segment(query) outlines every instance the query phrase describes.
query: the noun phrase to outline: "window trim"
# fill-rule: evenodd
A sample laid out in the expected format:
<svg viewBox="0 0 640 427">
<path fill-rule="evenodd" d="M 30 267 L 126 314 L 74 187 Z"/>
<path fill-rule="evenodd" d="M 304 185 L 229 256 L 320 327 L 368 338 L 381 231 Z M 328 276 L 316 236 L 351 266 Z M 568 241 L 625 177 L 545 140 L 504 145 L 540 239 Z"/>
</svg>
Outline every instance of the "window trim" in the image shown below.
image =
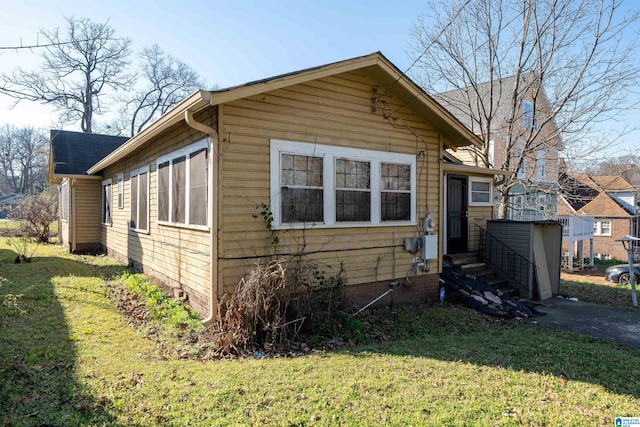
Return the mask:
<svg viewBox="0 0 640 427">
<path fill-rule="evenodd" d="M 594 236 L 603 236 L 608 237 L 612 236 L 612 221 L 608 220 L 604 221 L 594 221 Z M 608 233 L 603 233 L 602 230 L 602 223 L 608 223 L 609 225 L 609 229 Z"/>
<path fill-rule="evenodd" d="M 395 152 L 386 152 L 291 141 L 271 139 L 270 144 L 270 201 L 274 229 L 334 228 L 369 227 L 404 226 L 416 225 L 417 188 L 416 167 L 417 162 L 415 154 L 407 154 Z M 281 154 L 289 154 L 319 157 L 323 157 L 323 222 L 305 223 L 282 223 L 281 200 Z M 371 190 L 371 209 L 370 222 L 336 222 L 335 159 L 345 158 L 370 162 Z M 382 221 L 381 195 L 383 191 L 381 179 L 381 163 L 394 163 L 410 166 L 410 192 L 411 196 L 410 219 L 406 221 Z"/>
<path fill-rule="evenodd" d="M 493 178 L 477 177 L 469 176 L 468 195 L 468 206 L 494 206 L 494 202 L 493 197 L 494 197 L 493 186 Z M 473 202 L 473 182 L 488 183 L 489 185 L 489 202 Z M 481 192 L 484 194 L 487 192 Z"/>
<path fill-rule="evenodd" d="M 210 183 L 209 174 L 213 173 L 210 146 L 210 141 L 207 136 L 189 145 L 161 156 L 156 159 L 156 174 L 158 173 L 159 167 L 162 163 L 169 162 L 169 189 L 171 189 L 172 175 L 171 170 L 172 161 L 177 158 L 184 156 L 186 164 L 185 175 L 185 187 L 188 191 L 185 191 L 185 223 L 178 222 L 158 220 L 159 206 L 157 206 L 156 217 L 156 223 L 163 226 L 166 226 L 208 231 L 211 223 L 211 208 L 209 199 L 211 190 L 209 187 Z M 206 225 L 189 224 L 189 204 L 190 200 L 189 181 L 190 155 L 202 149 L 207 150 L 207 168 L 208 172 L 207 181 L 207 215 Z M 169 219 L 171 214 L 172 198 L 172 192 L 169 191 L 168 199 L 169 209 Z M 159 200 L 159 178 L 156 187 L 156 200 Z"/>
<path fill-rule="evenodd" d="M 101 184 L 102 191 L 101 194 L 101 224 L 105 226 L 113 226 L 113 195 L 112 180 L 110 177 L 109 179 L 103 180 Z M 110 222 L 105 222 L 105 201 L 106 187 L 109 186 L 111 193 L 111 202 L 108 207 L 109 209 L 109 216 Z"/>
<path fill-rule="evenodd" d="M 133 202 L 131 199 L 133 193 L 131 185 L 132 183 L 132 178 L 133 178 L 146 172 L 147 194 L 146 207 L 147 219 L 146 223 L 148 228 L 144 229 L 131 226 L 131 222 L 130 219 L 127 221 L 129 230 L 140 233 L 149 233 L 150 227 L 150 190 L 150 169 L 148 164 L 130 171 L 129 176 L 130 193 L 131 207 L 132 210 L 133 206 Z M 138 217 L 135 225 L 139 224 L 139 214 L 140 210 L 139 197 L 140 192 L 136 190 L 136 195 L 138 196 L 138 200 L 136 201 L 136 205 Z"/>
</svg>

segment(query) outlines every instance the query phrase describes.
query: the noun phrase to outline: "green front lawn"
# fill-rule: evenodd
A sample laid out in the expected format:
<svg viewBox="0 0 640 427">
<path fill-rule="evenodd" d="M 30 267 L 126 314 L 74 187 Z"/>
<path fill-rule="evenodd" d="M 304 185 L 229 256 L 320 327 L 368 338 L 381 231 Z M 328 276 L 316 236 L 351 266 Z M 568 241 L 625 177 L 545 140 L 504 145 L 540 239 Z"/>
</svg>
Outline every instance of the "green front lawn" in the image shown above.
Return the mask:
<svg viewBox="0 0 640 427">
<path fill-rule="evenodd" d="M 640 379 L 630 366 L 640 366 L 640 350 L 542 327 L 532 322 L 495 319 L 455 305 L 372 310 L 364 321 L 381 326 L 381 334 L 360 336 L 361 345 L 343 346 L 336 352 L 320 351 L 296 358 L 255 358 L 213 361 L 182 359 L 182 352 L 158 344 L 123 318 L 107 297 L 104 278 L 122 274 L 124 268 L 106 257 L 74 257 L 56 246 L 40 246 L 32 263 L 13 264 L 16 255 L 0 240 L 0 299 L 0 421 L 11 426 L 58 425 L 62 426 L 91 425 L 143 426 L 154 425 L 351 425 L 508 425 L 613 425 L 614 417 L 640 415 Z"/>
</svg>

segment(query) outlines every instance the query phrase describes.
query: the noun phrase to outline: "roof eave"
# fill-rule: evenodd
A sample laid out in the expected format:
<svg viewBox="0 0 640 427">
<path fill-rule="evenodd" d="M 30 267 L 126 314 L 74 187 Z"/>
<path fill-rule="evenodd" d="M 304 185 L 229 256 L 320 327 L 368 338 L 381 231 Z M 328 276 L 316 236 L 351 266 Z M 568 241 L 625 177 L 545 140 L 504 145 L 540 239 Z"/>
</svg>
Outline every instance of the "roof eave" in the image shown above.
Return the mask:
<svg viewBox="0 0 640 427">
<path fill-rule="evenodd" d="M 87 173 L 91 175 L 111 165 L 120 159 L 131 153 L 149 140 L 163 131 L 168 127 L 178 123 L 184 119 L 184 111 L 189 110 L 195 112 L 209 105 L 211 101 L 211 92 L 203 90 L 198 90 L 186 98 L 163 115 L 149 126 L 131 138 L 114 151 L 87 170 Z"/>
<path fill-rule="evenodd" d="M 472 174 L 472 173 L 486 175 L 502 176 L 513 175 L 514 172 L 503 170 L 466 165 L 454 164 L 448 164 L 444 163 L 443 166 L 443 172 L 465 173 Z"/>
<path fill-rule="evenodd" d="M 446 147 L 454 148 L 473 145 L 481 149 L 483 142 L 480 137 L 472 132 L 465 126 L 451 113 L 430 96 L 380 53 L 376 52 L 368 55 L 322 66 L 258 82 L 211 93 L 211 105 L 219 105 L 239 99 L 329 76 L 370 67 L 377 67 L 383 73 L 377 73 L 376 77 L 391 89 L 400 92 L 401 97 L 409 104 L 428 110 L 436 123 L 446 134 L 453 136 L 453 142 Z M 461 136 L 460 140 L 455 136 Z"/>
<path fill-rule="evenodd" d="M 383 56 L 379 53 L 373 53 L 368 55 L 321 66 L 264 80 L 257 83 L 251 83 L 222 90 L 211 92 L 211 105 L 218 105 L 270 91 L 271 91 L 321 78 L 352 71 L 377 64 L 379 59 Z"/>
</svg>

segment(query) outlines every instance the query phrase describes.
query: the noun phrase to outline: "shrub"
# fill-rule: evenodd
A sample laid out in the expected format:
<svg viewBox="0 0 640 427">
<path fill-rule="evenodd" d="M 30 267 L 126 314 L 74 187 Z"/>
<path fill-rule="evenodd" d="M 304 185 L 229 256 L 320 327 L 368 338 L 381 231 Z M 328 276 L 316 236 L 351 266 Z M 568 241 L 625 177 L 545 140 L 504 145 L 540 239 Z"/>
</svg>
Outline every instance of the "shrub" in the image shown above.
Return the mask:
<svg viewBox="0 0 640 427">
<path fill-rule="evenodd" d="M 253 267 L 246 277 L 242 278 L 233 294 L 225 297 L 219 304 L 219 318 L 214 326 L 212 339 L 216 342 L 222 355 L 242 354 L 258 349 L 286 352 L 293 349 L 304 350 L 306 346 L 297 341 L 305 334 L 331 333 L 338 328 L 334 324 L 344 322 L 346 301 L 343 290 L 344 281 L 341 277 L 341 272 L 328 278 L 312 263 L 298 260 L 288 262 L 283 259 L 271 261 L 265 265 L 259 264 Z"/>
<path fill-rule="evenodd" d="M 50 239 L 50 224 L 57 218 L 58 199 L 57 192 L 52 188 L 49 189 L 37 195 L 27 197 L 17 206 L 10 213 L 11 219 L 20 221 L 22 230 L 39 243 L 48 243 Z"/>
</svg>

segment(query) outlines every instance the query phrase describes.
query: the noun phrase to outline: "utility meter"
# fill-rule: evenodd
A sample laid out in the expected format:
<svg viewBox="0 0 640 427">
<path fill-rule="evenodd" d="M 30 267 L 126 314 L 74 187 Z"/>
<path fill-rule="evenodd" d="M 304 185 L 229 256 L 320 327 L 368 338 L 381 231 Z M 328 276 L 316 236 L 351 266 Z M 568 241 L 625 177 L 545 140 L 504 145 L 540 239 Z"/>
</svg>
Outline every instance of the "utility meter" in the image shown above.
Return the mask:
<svg viewBox="0 0 640 427">
<path fill-rule="evenodd" d="M 423 228 L 425 233 L 428 233 L 433 232 L 434 228 L 434 221 L 432 217 L 428 214 L 423 218 Z"/>
</svg>

